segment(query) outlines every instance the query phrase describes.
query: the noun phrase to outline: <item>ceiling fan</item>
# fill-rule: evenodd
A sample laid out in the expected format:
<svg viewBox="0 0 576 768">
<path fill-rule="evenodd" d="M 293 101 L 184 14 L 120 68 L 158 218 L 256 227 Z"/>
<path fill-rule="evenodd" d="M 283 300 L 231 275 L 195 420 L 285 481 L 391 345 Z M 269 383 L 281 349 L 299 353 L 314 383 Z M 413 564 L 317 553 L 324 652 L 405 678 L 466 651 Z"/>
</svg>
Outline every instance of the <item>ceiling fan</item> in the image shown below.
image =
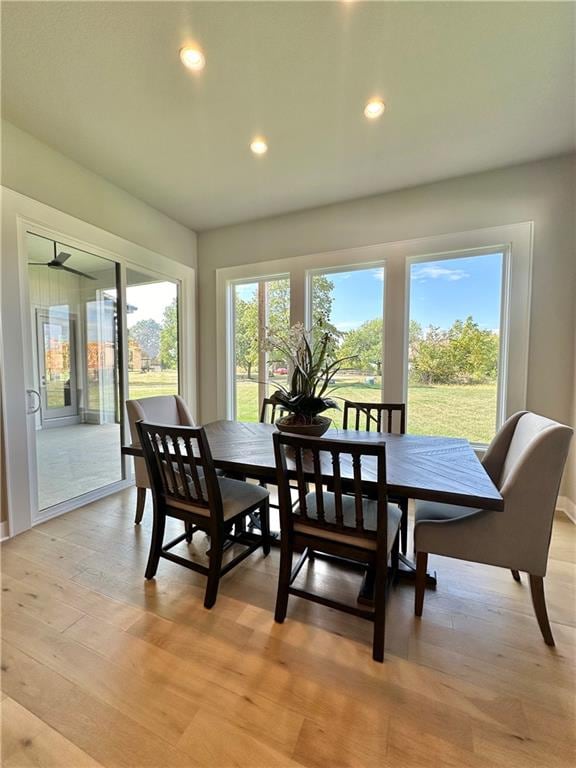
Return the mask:
<svg viewBox="0 0 576 768">
<path fill-rule="evenodd" d="M 96 280 L 96 278 L 90 275 L 65 265 L 65 263 L 72 255 L 63 251 L 57 252 L 57 245 L 54 241 L 54 258 L 49 262 L 29 263 L 30 266 L 47 266 L 47 267 L 61 270 L 92 280 Z"/>
</svg>

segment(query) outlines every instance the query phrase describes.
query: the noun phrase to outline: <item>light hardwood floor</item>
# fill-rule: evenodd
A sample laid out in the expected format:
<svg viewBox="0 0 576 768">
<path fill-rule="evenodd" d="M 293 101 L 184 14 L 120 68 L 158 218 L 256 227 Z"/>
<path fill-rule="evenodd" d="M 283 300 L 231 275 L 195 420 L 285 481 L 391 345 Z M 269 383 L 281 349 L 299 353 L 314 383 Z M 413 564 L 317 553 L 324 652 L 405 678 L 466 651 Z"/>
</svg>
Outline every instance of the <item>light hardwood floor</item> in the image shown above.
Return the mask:
<svg viewBox="0 0 576 768">
<path fill-rule="evenodd" d="M 140 528 L 133 527 L 134 493 L 127 491 L 44 524 L 3 545 L 2 757 L 5 768 L 32 766 L 168 768 L 179 766 L 270 768 L 277 766 L 437 768 L 443 766 L 550 768 L 575 765 L 576 527 L 560 514 L 555 522 L 547 587 L 548 606 L 557 645 L 553 650 L 543 643 L 531 608 L 528 583 L 516 584 L 508 571 L 431 557 L 440 581 L 436 592 L 427 591 L 423 620 L 414 619 L 412 587 L 395 587 L 389 599 L 385 664 L 379 665 L 371 660 L 371 624 L 294 598 L 285 625 L 274 625 L 273 617 L 278 559 L 276 550 L 266 561 L 258 552 L 224 578 L 216 607 L 211 612 L 202 608 L 203 578 L 167 561 L 161 561 L 156 581 L 146 583 L 143 576 L 150 530 L 150 505 Z M 299 577 L 354 600 L 360 576 L 317 560 Z"/>
</svg>

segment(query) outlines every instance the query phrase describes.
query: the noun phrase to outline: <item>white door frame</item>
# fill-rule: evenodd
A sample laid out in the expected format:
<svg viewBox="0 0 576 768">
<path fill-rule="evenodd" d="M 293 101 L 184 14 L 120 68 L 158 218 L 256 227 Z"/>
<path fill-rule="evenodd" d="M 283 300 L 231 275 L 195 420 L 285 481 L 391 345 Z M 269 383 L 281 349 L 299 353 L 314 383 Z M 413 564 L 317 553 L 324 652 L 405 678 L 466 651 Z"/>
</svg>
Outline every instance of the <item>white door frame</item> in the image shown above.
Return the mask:
<svg viewBox="0 0 576 768">
<path fill-rule="evenodd" d="M 26 232 L 30 231 L 119 263 L 124 279 L 126 268 L 141 269 L 152 275 L 180 282 L 180 330 L 179 339 L 181 367 L 180 390 L 196 417 L 196 319 L 195 270 L 95 226 L 6 188 L 2 187 L 1 312 L 4 374 L 2 379 L 4 410 L 5 457 L 6 461 L 9 536 L 14 536 L 40 521 L 37 515 L 37 478 L 34 417 L 26 414 L 26 388 L 33 388 L 34 378 L 26 246 Z M 128 479 L 50 509 L 43 520 L 130 485 L 132 481 Z M 123 319 L 124 345 L 128 342 Z"/>
</svg>

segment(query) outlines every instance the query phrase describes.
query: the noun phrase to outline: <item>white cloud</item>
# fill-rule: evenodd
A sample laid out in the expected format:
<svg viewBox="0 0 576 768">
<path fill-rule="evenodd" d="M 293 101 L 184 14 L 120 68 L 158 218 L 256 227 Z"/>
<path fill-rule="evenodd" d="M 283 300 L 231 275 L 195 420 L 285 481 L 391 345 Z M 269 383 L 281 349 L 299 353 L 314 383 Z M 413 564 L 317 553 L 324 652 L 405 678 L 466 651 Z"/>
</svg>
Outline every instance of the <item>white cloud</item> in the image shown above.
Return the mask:
<svg viewBox="0 0 576 768">
<path fill-rule="evenodd" d="M 346 321 L 342 322 L 334 322 L 335 325 L 338 330 L 344 332 L 355 329 L 362 325 L 362 321 Z"/>
<path fill-rule="evenodd" d="M 432 263 L 427 265 L 414 268 L 412 275 L 412 279 L 419 281 L 425 281 L 431 279 L 439 279 L 451 281 L 458 281 L 469 277 L 468 273 L 461 269 L 450 268 L 442 266 L 436 263 Z"/>
<path fill-rule="evenodd" d="M 373 270 L 373 274 L 374 278 L 378 280 L 383 282 L 384 280 L 384 269 L 382 268 L 378 268 L 380 269 L 375 269 Z"/>
</svg>

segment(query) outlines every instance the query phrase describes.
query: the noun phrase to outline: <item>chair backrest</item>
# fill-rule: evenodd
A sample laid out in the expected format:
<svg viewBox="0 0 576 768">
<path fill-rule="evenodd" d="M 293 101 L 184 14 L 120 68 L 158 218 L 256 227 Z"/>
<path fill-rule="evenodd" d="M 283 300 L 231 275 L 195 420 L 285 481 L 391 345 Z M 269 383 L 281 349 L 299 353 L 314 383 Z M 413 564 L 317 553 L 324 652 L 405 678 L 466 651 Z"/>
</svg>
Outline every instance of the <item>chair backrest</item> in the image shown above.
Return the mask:
<svg viewBox="0 0 576 768">
<path fill-rule="evenodd" d="M 346 400 L 344 404 L 343 429 L 351 429 L 369 431 L 373 428 L 377 431 L 399 434 L 405 434 L 406 428 L 406 407 L 404 403 L 374 403 L 351 401 Z"/>
<path fill-rule="evenodd" d="M 311 438 L 277 432 L 273 436 L 282 531 L 290 531 L 295 521 L 336 533 L 374 539 L 374 531 L 367 531 L 364 518 L 366 509 L 363 483 L 363 466 L 367 477 L 377 481 L 376 499 L 378 520 L 378 538 L 384 536 L 382 545 L 386 547 L 387 521 L 386 447 L 384 442 L 361 442 L 322 438 Z M 293 510 L 289 481 L 291 477 L 295 477 L 298 494 L 298 506 Z M 333 513 L 327 521 L 326 504 L 329 500 Z M 330 483 L 330 494 L 324 495 L 324 485 L 328 479 Z M 353 514 L 345 513 L 353 507 Z"/>
<path fill-rule="evenodd" d="M 263 398 L 261 408 L 259 421 L 262 423 L 274 424 L 277 418 L 283 417 L 286 413 L 284 408 L 277 404 L 270 398 Z"/>
<path fill-rule="evenodd" d="M 156 396 L 140 399 L 126 400 L 126 407 L 130 425 L 131 437 L 133 445 L 139 445 L 139 435 L 136 423 L 140 420 L 152 423 L 171 425 L 194 426 L 194 421 L 186 403 L 180 395 L 168 395 L 164 396 Z"/>
<path fill-rule="evenodd" d="M 567 457 L 573 429 L 547 418 L 528 412 L 520 412 L 509 419 L 498 434 L 486 455 L 492 479 L 500 490 L 505 502 L 504 513 L 493 513 L 496 545 L 513 550 L 518 562 L 522 563 L 521 569 L 536 575 L 545 575 L 553 520 L 561 479 Z M 507 445 L 505 454 L 502 447 Z"/>
<path fill-rule="evenodd" d="M 138 421 L 137 428 L 152 487 L 155 503 L 198 514 L 211 515 L 219 522 L 223 522 L 223 511 L 221 493 L 208 441 L 203 427 L 178 427 Z"/>
</svg>

